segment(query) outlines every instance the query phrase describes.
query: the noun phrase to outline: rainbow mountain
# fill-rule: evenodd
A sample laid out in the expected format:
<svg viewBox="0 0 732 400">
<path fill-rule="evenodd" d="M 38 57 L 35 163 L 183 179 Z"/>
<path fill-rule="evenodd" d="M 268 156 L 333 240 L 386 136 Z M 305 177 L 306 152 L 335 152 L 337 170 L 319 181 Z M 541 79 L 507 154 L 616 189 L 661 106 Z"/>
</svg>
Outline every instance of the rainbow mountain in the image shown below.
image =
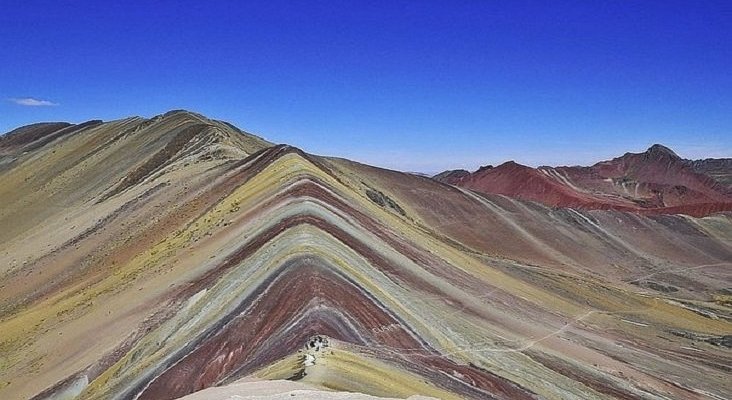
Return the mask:
<svg viewBox="0 0 732 400">
<path fill-rule="evenodd" d="M 224 122 L 186 111 L 173 111 L 150 119 L 135 117 L 110 122 L 92 121 L 83 124 L 45 123 L 18 128 L 0 138 L 0 399 L 205 399 L 253 396 L 253 385 L 272 385 L 266 395 L 272 398 L 358 398 L 523 399 L 723 399 L 732 397 L 729 375 L 732 362 L 732 212 L 721 212 L 698 218 L 682 214 L 651 215 L 626 211 L 562 208 L 496 194 L 481 193 L 425 177 L 377 168 L 343 159 L 312 155 L 289 145 L 275 145 Z"/>
</svg>

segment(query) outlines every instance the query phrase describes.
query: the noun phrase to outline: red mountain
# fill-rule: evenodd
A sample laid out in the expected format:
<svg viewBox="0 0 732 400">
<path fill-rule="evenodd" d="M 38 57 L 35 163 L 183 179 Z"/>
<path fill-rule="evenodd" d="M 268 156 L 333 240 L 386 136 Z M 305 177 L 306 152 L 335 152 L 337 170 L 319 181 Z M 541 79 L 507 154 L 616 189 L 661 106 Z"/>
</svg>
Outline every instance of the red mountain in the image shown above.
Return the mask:
<svg viewBox="0 0 732 400">
<path fill-rule="evenodd" d="M 435 176 L 437 180 L 481 193 L 506 195 L 510 197 L 539 202 L 550 206 L 589 209 L 612 209 L 650 213 L 677 213 L 699 216 L 708 215 L 715 212 L 732 210 L 732 191 L 729 186 L 719 182 L 698 167 L 699 163 L 683 159 L 667 147 L 657 144 L 642 153 L 629 153 L 611 160 L 597 163 L 589 167 L 545 167 L 533 168 L 510 161 L 495 167 L 483 167 L 472 173 L 463 170 L 447 171 Z M 718 166 L 725 163 L 716 163 L 715 173 L 719 175 Z"/>
</svg>

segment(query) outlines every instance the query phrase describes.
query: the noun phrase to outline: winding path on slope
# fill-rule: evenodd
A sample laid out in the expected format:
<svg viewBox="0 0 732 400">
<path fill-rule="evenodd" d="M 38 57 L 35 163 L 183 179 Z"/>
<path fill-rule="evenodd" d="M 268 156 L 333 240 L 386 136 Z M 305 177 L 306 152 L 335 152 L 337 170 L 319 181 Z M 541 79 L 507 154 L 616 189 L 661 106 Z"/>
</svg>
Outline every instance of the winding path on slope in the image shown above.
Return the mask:
<svg viewBox="0 0 732 400">
<path fill-rule="evenodd" d="M 561 327 L 550 333 L 540 338 L 527 341 L 524 345 L 514 348 L 481 347 L 483 343 L 476 343 L 466 346 L 456 346 L 455 350 L 442 353 L 435 355 L 424 354 L 424 348 L 398 348 L 384 345 L 372 346 L 400 356 L 409 355 L 413 355 L 421 357 L 441 357 L 450 356 L 458 354 L 465 354 L 486 352 L 503 353 L 522 352 L 531 348 L 539 343 L 555 336 L 563 332 L 578 322 L 581 321 L 594 314 L 616 315 L 619 314 L 642 314 L 654 309 L 658 306 L 659 299 L 654 297 L 654 301 L 653 305 L 647 307 L 635 309 L 614 311 L 606 311 L 594 309 L 589 310 L 580 315 L 573 318 Z M 490 294 L 487 294 L 479 297 L 485 297 Z"/>
<path fill-rule="evenodd" d="M 658 274 L 680 272 L 682 272 L 710 267 L 727 266 L 732 266 L 732 263 L 728 262 L 721 262 L 723 263 L 707 264 L 695 266 L 684 267 L 674 268 L 666 270 L 658 270 L 643 276 L 633 279 L 633 281 L 638 281 L 647 279 Z M 732 271 L 725 271 L 728 272 L 732 272 Z"/>
</svg>

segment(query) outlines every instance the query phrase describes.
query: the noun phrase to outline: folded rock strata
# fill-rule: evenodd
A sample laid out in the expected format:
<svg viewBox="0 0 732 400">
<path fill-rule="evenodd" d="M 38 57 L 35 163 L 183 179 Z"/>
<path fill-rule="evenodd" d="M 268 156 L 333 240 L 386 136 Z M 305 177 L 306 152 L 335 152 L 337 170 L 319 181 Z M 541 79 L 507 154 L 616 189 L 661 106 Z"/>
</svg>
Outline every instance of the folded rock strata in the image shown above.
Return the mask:
<svg viewBox="0 0 732 400">
<path fill-rule="evenodd" d="M 729 398 L 732 392 L 728 377 L 732 354 L 724 339 L 732 332 L 729 296 L 732 259 L 732 214 L 718 213 L 702 218 L 679 215 L 647 215 L 618 211 L 555 209 L 498 195 L 484 195 L 419 176 L 380 169 L 341 159 L 314 156 L 288 145 L 273 145 L 222 122 L 180 110 L 151 119 L 133 118 L 105 123 L 37 125 L 12 132 L 0 142 L 0 336 L 0 398 L 173 399 L 245 379 L 294 380 L 318 389 L 402 398 L 418 395 L 449 399 Z"/>
</svg>

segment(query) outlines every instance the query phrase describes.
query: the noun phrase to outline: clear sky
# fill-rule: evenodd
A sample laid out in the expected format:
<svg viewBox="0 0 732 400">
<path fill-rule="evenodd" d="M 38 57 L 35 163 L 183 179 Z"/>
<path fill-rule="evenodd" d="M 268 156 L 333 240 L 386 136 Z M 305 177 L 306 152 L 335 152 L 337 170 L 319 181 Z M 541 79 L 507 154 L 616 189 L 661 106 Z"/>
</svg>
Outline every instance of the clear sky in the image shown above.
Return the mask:
<svg viewBox="0 0 732 400">
<path fill-rule="evenodd" d="M 511 159 L 528 165 L 586 164 L 630 151 L 641 151 L 653 143 L 664 143 L 686 158 L 732 157 L 732 1 L 588 1 L 488 1 L 233 1 L 63 1 L 3 0 L 0 9 L 0 133 L 34 121 L 112 119 L 134 115 L 151 116 L 180 107 L 228 121 L 277 143 L 289 143 L 318 154 L 337 155 L 377 165 L 411 171 L 437 172 L 449 168 L 474 168 Z"/>
</svg>

